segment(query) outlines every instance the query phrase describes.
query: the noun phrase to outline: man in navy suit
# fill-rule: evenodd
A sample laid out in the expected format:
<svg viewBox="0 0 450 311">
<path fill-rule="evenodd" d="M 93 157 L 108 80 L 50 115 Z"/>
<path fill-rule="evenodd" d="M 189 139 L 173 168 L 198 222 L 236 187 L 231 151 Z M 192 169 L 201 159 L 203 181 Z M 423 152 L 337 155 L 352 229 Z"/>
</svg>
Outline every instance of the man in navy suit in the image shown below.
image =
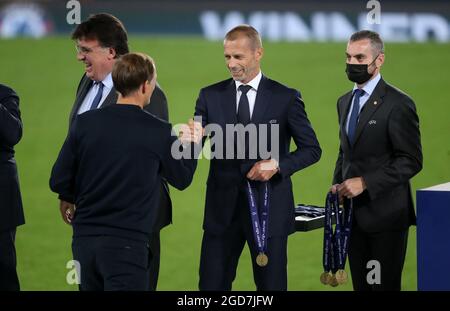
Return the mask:
<svg viewBox="0 0 450 311">
<path fill-rule="evenodd" d="M 77 59 L 85 65 L 85 71 L 79 83 L 76 94 L 76 98 L 70 113 L 69 126 L 73 123 L 77 115 L 92 109 L 96 109 L 116 104 L 118 96 L 111 77 L 112 68 L 116 60 L 121 56 L 129 52 L 127 31 L 121 21 L 111 14 L 101 13 L 92 15 L 76 27 L 71 38 L 76 41 Z M 160 185 L 160 200 L 158 218 L 158 223 L 151 235 L 150 245 L 153 255 L 151 262 L 151 288 L 156 291 L 160 262 L 160 230 L 172 222 L 172 206 L 167 183 L 163 178 Z M 150 99 L 151 104 L 144 107 L 145 110 L 161 119 L 168 121 L 168 106 L 166 96 L 157 83 Z M 73 213 L 74 206 L 62 200 L 59 205 L 64 219 L 66 213 Z"/>
<path fill-rule="evenodd" d="M 349 80 L 354 82 L 353 89 L 340 97 L 337 103 L 340 132 L 340 145 L 333 178 L 332 192 L 338 191 L 341 197 L 353 199 L 354 214 L 349 247 L 349 261 L 353 286 L 356 291 L 377 291 L 381 290 L 396 291 L 401 290 L 401 277 L 406 253 L 409 227 L 416 224 L 410 181 L 421 169 L 423 160 L 419 122 L 414 101 L 402 91 L 387 83 L 382 77 L 380 71 L 385 59 L 384 44 L 378 33 L 366 30 L 353 33 L 348 42 L 346 52 L 347 59 L 346 70 Z M 380 265 L 381 284 L 368 284 L 367 277 L 368 272 L 367 263 L 372 260 L 377 260 Z"/>
<path fill-rule="evenodd" d="M 78 116 L 72 126 L 52 171 L 50 187 L 63 200 L 77 207 L 72 218 L 67 218 L 72 224 L 74 230 L 72 247 L 74 258 L 80 263 L 81 273 L 80 290 L 148 290 L 153 289 L 150 282 L 151 264 L 153 253 L 150 247 L 151 232 L 158 228 L 158 208 L 160 200 L 160 184 L 163 176 L 173 186 L 181 190 L 187 187 L 191 182 L 196 162 L 192 160 L 175 160 L 171 153 L 172 145 L 177 138 L 172 136 L 171 125 L 142 109 L 148 104 L 156 84 L 156 71 L 152 60 L 146 55 L 133 53 L 122 56 L 113 66 L 112 77 L 116 89 L 120 93 L 117 104 L 90 111 Z"/>
<path fill-rule="evenodd" d="M 260 36 L 254 28 L 248 25 L 239 25 L 227 33 L 224 42 L 224 54 L 226 63 L 232 78 L 201 89 L 195 109 L 196 118 L 201 118 L 205 133 L 210 135 L 211 139 L 218 138 L 217 133 L 209 132 L 207 126 L 213 124 L 225 133 L 227 125 L 256 127 L 256 134 L 245 138 L 246 133 L 223 135 L 223 155 L 229 155 L 222 157 L 218 154 L 211 161 L 207 185 L 200 267 L 199 290 L 231 290 L 239 258 L 247 241 L 252 259 L 254 280 L 258 290 L 287 290 L 287 236 L 295 231 L 294 208 L 295 207 L 290 176 L 318 161 L 321 155 L 321 150 L 315 134 L 307 117 L 303 101 L 299 92 L 270 79 L 261 73 L 260 64 L 263 52 Z M 257 198 L 262 197 L 263 189 L 262 185 L 268 185 L 269 194 L 268 228 L 266 245 L 263 252 L 269 261 L 256 263 L 257 256 L 262 252 L 255 242 L 255 232 L 253 228 L 247 193 L 249 184 L 253 189 Z M 265 144 L 271 152 L 272 157 L 263 156 L 260 148 Z M 191 131 L 198 131 L 198 123 L 190 122 Z M 290 153 L 291 138 L 295 143 L 297 148 Z M 276 131 L 275 142 L 267 138 L 272 136 L 272 131 Z M 256 156 L 250 147 L 256 143 Z M 264 134 L 260 129 L 264 126 L 268 129 Z M 214 146 L 212 151 L 217 153 L 219 149 Z M 245 149 L 245 153 L 234 152 Z M 258 205 L 262 205 L 262 198 Z"/>
<path fill-rule="evenodd" d="M 20 286 L 16 270 L 16 262 L 15 239 L 16 227 L 25 223 L 16 164 L 14 157 L 14 147 L 20 140 L 22 136 L 22 124 L 19 107 L 19 98 L 15 92 L 10 88 L 4 85 L 0 84 L 0 291 L 9 290 L 19 290 Z"/>
</svg>

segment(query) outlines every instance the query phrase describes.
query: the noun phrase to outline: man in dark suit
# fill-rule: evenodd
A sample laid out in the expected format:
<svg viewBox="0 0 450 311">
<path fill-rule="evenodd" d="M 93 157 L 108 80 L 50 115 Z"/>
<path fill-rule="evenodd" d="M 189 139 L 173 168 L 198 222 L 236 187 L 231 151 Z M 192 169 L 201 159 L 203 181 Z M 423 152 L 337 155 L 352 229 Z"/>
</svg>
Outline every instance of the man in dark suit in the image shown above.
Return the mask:
<svg viewBox="0 0 450 311">
<path fill-rule="evenodd" d="M 0 291 L 11 290 L 20 290 L 20 286 L 16 270 L 16 260 L 15 241 L 16 227 L 25 223 L 19 184 L 18 174 L 14 154 L 14 147 L 20 140 L 22 136 L 22 124 L 19 107 L 19 98 L 15 92 L 10 88 L 4 85 L 0 84 Z"/>
<path fill-rule="evenodd" d="M 112 81 L 111 74 L 112 68 L 117 58 L 129 52 L 126 31 L 122 23 L 112 15 L 103 13 L 90 16 L 89 19 L 78 25 L 71 37 L 77 42 L 77 58 L 86 65 L 85 72 L 77 88 L 76 99 L 71 111 L 69 124 L 73 123 L 77 115 L 89 110 L 116 104 L 118 96 Z M 153 255 L 151 266 L 152 289 L 156 290 L 159 271 L 160 257 L 160 230 L 172 222 L 172 207 L 167 182 L 163 179 L 159 185 L 161 198 L 157 224 L 151 238 L 150 245 Z M 145 106 L 145 110 L 164 120 L 168 121 L 168 108 L 166 96 L 157 84 L 151 99 L 151 105 Z M 61 200 L 61 212 L 64 218 L 65 213 L 73 211 L 73 206 Z"/>
<path fill-rule="evenodd" d="M 74 258 L 80 263 L 81 275 L 80 290 L 149 290 L 149 262 L 153 255 L 148 243 L 150 235 L 157 225 L 160 195 L 158 186 L 163 175 L 173 187 L 183 190 L 191 183 L 196 163 L 193 159 L 189 160 L 175 160 L 171 154 L 172 145 L 178 139 L 172 135 L 172 129 L 170 124 L 143 110 L 144 105 L 148 104 L 156 83 L 156 71 L 152 60 L 147 55 L 131 53 L 121 57 L 114 65 L 112 76 L 116 89 L 120 93 L 117 104 L 90 111 L 78 116 L 71 128 L 52 171 L 50 186 L 53 191 L 59 194 L 60 198 L 77 206 L 71 222 L 74 230 L 72 247 Z"/>
<path fill-rule="evenodd" d="M 342 198 L 353 199 L 354 215 L 349 248 L 349 260 L 354 290 L 401 290 L 401 276 L 406 253 L 408 230 L 409 226 L 415 224 L 415 214 L 409 180 L 422 169 L 422 156 L 418 116 L 414 102 L 410 97 L 398 89 L 388 84 L 381 78 L 380 69 L 385 59 L 383 42 L 377 33 L 370 31 L 359 31 L 352 35 L 347 46 L 347 73 L 349 80 L 355 82 L 353 90 L 340 97 L 337 104 L 340 128 L 340 147 L 335 169 L 333 184 L 331 191 L 339 193 Z M 379 262 L 381 280 L 368 281 L 367 276 L 369 271 L 366 267 L 371 259 Z"/>
<path fill-rule="evenodd" d="M 255 128 L 254 134 L 245 139 L 245 132 L 236 131 L 237 135 L 229 133 L 223 135 L 223 140 L 216 142 L 223 144 L 223 154 L 218 154 L 211 161 L 206 193 L 206 202 L 203 227 L 204 231 L 201 254 L 199 290 L 231 290 L 239 258 L 247 241 L 252 259 L 255 284 L 258 290 L 287 290 L 287 243 L 288 235 L 294 232 L 294 200 L 290 175 L 318 161 L 321 154 L 321 149 L 306 114 L 303 101 L 299 92 L 270 79 L 261 73 L 260 64 L 263 52 L 260 36 L 254 28 L 248 25 L 240 25 L 229 31 L 224 39 L 224 53 L 226 63 L 232 78 L 204 88 L 200 91 L 195 110 L 195 115 L 202 118 L 202 125 L 213 140 L 218 138 L 217 133 L 209 132 L 208 125 L 218 127 L 224 134 L 228 126 Z M 269 201 L 267 244 L 264 253 L 268 258 L 268 262 L 256 264 L 255 260 L 262 251 L 256 246 L 247 193 L 249 180 L 258 198 L 263 196 L 262 186 L 267 181 L 270 192 Z M 264 143 L 270 150 L 272 156 L 268 157 L 261 154 Z M 298 148 L 290 153 L 291 138 Z M 215 144 L 211 152 L 217 152 L 220 148 Z M 191 123 L 191 131 L 195 131 L 196 123 Z M 271 140 L 273 130 L 275 139 Z"/>
</svg>

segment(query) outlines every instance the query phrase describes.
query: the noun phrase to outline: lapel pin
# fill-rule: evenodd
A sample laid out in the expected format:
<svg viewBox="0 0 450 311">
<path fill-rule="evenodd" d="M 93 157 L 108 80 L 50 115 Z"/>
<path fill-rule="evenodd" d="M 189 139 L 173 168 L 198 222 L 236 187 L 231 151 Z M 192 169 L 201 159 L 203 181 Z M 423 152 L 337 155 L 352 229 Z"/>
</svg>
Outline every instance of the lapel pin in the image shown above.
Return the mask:
<svg viewBox="0 0 450 311">
<path fill-rule="evenodd" d="M 372 104 L 377 105 L 377 101 L 373 101 L 375 102 Z"/>
</svg>

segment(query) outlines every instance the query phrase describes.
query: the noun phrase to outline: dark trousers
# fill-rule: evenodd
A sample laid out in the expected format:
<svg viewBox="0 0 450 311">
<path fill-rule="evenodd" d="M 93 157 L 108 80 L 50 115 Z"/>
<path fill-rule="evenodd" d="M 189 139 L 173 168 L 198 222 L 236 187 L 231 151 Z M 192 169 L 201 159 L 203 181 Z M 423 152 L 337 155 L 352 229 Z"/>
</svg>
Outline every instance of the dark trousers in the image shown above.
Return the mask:
<svg viewBox="0 0 450 311">
<path fill-rule="evenodd" d="M 160 263 L 160 232 L 156 232 L 158 233 L 152 233 L 150 236 L 149 245 L 151 256 L 149 266 L 149 290 L 152 291 L 156 291 L 158 282 Z"/>
<path fill-rule="evenodd" d="M 149 247 L 149 243 L 129 239 L 110 236 L 84 236 L 82 237 L 74 237 L 72 243 L 73 258 L 80 263 L 81 283 L 79 287 L 81 291 L 112 291 L 116 290 L 123 291 L 133 290 L 138 291 L 145 291 L 149 290 L 149 265 L 151 257 Z"/>
<path fill-rule="evenodd" d="M 16 228 L 15 229 L 0 232 L 0 291 L 20 291 L 20 286 L 19 281 L 16 270 L 16 266 L 17 262 L 16 259 L 15 240 Z"/>
<path fill-rule="evenodd" d="M 203 236 L 200 263 L 200 273 L 199 290 L 231 290 L 233 282 L 235 278 L 239 259 L 246 242 L 250 250 L 252 262 L 254 280 L 257 290 L 263 291 L 270 290 L 287 290 L 287 236 L 277 237 L 270 237 L 268 240 L 268 248 L 267 252 L 269 260 L 267 265 L 263 267 L 258 266 L 255 261 L 258 253 L 253 234 L 250 217 L 250 213 L 245 193 L 241 193 L 237 208 L 237 212 L 229 229 L 223 235 L 214 235 L 205 231 Z"/>
<path fill-rule="evenodd" d="M 393 232 L 367 233 L 363 231 L 357 226 L 353 226 L 349 246 L 349 261 L 353 285 L 355 291 L 401 291 L 401 277 L 404 264 L 407 246 L 408 230 Z M 371 283 L 377 280 L 374 276 L 374 264 L 367 268 L 367 263 L 372 260 L 379 261 L 379 266 L 380 284 L 369 284 L 367 276 L 370 272 L 369 279 Z"/>
</svg>

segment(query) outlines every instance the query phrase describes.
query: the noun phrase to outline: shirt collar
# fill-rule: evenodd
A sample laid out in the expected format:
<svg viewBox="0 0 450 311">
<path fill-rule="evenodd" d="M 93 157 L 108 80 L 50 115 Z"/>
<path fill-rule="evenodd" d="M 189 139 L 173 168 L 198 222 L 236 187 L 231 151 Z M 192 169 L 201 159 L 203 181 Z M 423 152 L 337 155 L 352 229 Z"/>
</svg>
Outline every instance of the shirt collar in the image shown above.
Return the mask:
<svg viewBox="0 0 450 311">
<path fill-rule="evenodd" d="M 262 77 L 262 74 L 260 70 L 259 72 L 255 78 L 254 78 L 245 85 L 247 85 L 251 86 L 253 89 L 257 91 L 258 89 L 258 87 Z M 238 90 L 239 86 L 243 85 L 244 84 L 240 81 L 235 81 L 236 90 Z"/>
<path fill-rule="evenodd" d="M 101 81 L 104 86 L 105 87 L 109 89 L 112 89 L 113 87 L 112 73 L 110 73 Z M 97 81 L 94 81 L 94 83 L 97 83 Z"/>
<path fill-rule="evenodd" d="M 362 88 L 365 92 L 367 94 L 370 96 L 371 96 L 376 86 L 381 79 L 381 75 L 379 72 L 373 79 L 369 80 L 363 88 Z M 357 89 L 357 85 L 355 84 L 353 88 L 353 92 Z"/>
<path fill-rule="evenodd" d="M 113 74 L 109 73 L 102 82 L 106 88 L 107 87 L 108 89 L 112 89 L 113 85 L 112 75 Z"/>
</svg>

